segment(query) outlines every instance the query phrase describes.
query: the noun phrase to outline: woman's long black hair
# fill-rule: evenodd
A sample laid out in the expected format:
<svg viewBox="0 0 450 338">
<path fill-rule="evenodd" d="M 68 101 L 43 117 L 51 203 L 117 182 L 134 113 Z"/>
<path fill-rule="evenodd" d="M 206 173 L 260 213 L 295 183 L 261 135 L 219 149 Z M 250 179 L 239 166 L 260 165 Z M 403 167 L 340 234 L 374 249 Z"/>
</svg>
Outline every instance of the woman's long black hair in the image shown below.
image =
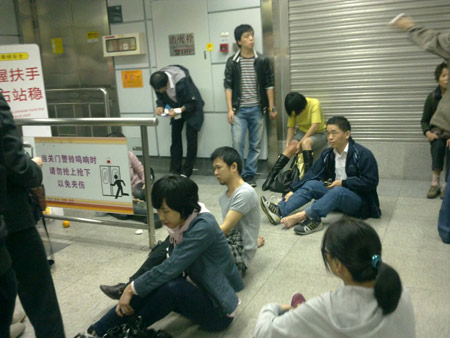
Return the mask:
<svg viewBox="0 0 450 338">
<path fill-rule="evenodd" d="M 341 220 L 329 226 L 324 235 L 321 248 L 325 265 L 329 271 L 329 267 L 326 258 L 327 253 L 333 258 L 337 258 L 349 271 L 354 281 L 359 282 L 365 282 L 375 280 L 374 293 L 378 303 L 382 310 L 384 315 L 391 313 L 397 308 L 402 291 L 402 286 L 400 278 L 396 270 L 390 266 L 373 256 L 377 254 L 380 258 L 382 253 L 381 241 L 376 231 L 370 226 L 364 222 L 356 220 Z"/>
</svg>

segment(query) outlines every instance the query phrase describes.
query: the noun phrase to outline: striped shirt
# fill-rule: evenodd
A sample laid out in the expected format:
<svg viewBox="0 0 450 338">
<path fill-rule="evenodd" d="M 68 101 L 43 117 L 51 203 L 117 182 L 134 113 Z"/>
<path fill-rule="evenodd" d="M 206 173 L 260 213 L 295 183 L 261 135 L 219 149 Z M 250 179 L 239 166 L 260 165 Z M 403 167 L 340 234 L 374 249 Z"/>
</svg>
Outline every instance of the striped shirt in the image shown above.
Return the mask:
<svg viewBox="0 0 450 338">
<path fill-rule="evenodd" d="M 240 57 L 241 77 L 241 87 L 242 89 L 240 106 L 245 107 L 253 107 L 258 106 L 257 83 L 256 74 L 254 65 L 255 61 L 255 57 L 248 58 Z"/>
</svg>

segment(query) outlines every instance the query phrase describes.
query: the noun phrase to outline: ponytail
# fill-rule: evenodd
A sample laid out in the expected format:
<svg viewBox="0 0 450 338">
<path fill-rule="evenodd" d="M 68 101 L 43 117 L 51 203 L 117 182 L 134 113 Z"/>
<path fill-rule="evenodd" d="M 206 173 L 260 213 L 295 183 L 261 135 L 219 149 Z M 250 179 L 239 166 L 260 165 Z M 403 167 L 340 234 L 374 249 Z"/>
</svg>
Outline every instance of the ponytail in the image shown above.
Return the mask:
<svg viewBox="0 0 450 338">
<path fill-rule="evenodd" d="M 398 275 L 397 271 L 387 264 L 380 261 L 377 265 L 378 272 L 374 288 L 375 297 L 379 305 L 383 312 L 383 315 L 387 315 L 395 311 L 398 305 L 401 296 L 402 290 L 402 285 L 399 274 Z"/>
</svg>

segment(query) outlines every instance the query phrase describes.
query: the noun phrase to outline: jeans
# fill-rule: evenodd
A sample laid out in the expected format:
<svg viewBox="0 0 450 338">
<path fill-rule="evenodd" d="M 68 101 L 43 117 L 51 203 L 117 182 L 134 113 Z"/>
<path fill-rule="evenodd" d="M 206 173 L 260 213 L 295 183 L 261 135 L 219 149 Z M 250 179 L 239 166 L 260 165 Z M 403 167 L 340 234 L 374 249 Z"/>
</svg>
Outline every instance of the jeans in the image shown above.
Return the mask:
<svg viewBox="0 0 450 338">
<path fill-rule="evenodd" d="M 9 233 L 6 242 L 12 261 L 12 267 L 16 275 L 18 286 L 18 295 L 25 311 L 35 331 L 36 338 L 64 338 L 65 336 L 62 319 L 53 282 L 43 243 L 35 227 L 34 226 L 23 230 Z"/>
<path fill-rule="evenodd" d="M 0 337 L 9 338 L 10 336 L 9 332 L 12 319 L 14 311 L 16 295 L 17 291 L 17 286 L 13 269 L 11 268 L 0 276 L 0 333 Z"/>
<path fill-rule="evenodd" d="M 353 216 L 357 216 L 361 207 L 362 203 L 361 197 L 357 194 L 346 188 L 340 186 L 329 189 L 325 187 L 321 181 L 315 180 L 309 180 L 302 187 L 295 191 L 293 195 L 291 195 L 287 202 L 283 199 L 278 205 L 283 217 L 288 215 L 295 210 L 301 207 L 313 199 L 317 200 L 313 204 L 305 209 L 306 214 L 313 220 L 319 220 L 333 210 L 339 210 L 345 213 Z"/>
<path fill-rule="evenodd" d="M 210 298 L 204 291 L 190 283 L 183 278 L 179 277 L 164 284 L 145 297 L 133 296 L 130 305 L 135 311 L 135 315 L 142 315 L 142 322 L 146 327 L 168 315 L 172 310 L 186 317 L 203 328 L 209 331 L 221 331 L 228 327 L 232 322 L 232 318 L 226 316 L 215 306 Z M 121 318 L 115 312 L 115 306 L 93 325 L 95 331 L 98 336 L 104 335 L 108 329 L 127 322 L 129 318 L 125 316 Z"/>
<path fill-rule="evenodd" d="M 447 184 L 446 190 L 439 214 L 438 223 L 438 231 L 441 238 L 444 242 L 450 244 L 450 184 Z M 450 180 L 450 173 L 447 179 Z"/>
<path fill-rule="evenodd" d="M 183 167 L 182 164 L 183 149 L 182 142 L 182 131 L 185 121 L 182 117 L 178 119 L 172 119 L 171 124 L 171 133 L 172 143 L 170 149 L 171 157 L 170 168 L 170 172 L 174 174 L 183 174 L 190 177 L 192 174 L 197 154 L 198 131 L 186 123 L 187 152 L 185 161 Z"/>
<path fill-rule="evenodd" d="M 257 165 L 260 152 L 262 136 L 264 124 L 264 117 L 261 113 L 259 106 L 255 107 L 241 107 L 235 115 L 232 127 L 232 147 L 237 150 L 242 160 L 243 169 L 242 177 L 255 177 L 257 170 Z M 244 157 L 245 141 L 247 132 L 247 128 L 249 133 L 249 144 L 246 164 L 244 170 Z"/>
</svg>

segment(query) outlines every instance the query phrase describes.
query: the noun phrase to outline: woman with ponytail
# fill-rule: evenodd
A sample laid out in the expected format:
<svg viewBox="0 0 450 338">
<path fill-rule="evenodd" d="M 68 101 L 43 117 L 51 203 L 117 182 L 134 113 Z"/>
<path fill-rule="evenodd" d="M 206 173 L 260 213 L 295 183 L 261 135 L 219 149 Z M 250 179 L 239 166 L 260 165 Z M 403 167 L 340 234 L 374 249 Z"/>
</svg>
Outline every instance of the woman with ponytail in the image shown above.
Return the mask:
<svg viewBox="0 0 450 338">
<path fill-rule="evenodd" d="M 395 269 L 383 262 L 381 242 L 377 233 L 372 227 L 361 221 L 355 220 L 341 220 L 329 226 L 324 235 L 321 248 L 323 258 L 326 268 L 343 281 L 343 285 L 335 291 L 331 291 L 307 301 L 296 307 L 296 300 L 304 298 L 299 294 L 295 294 L 290 305 L 266 304 L 259 314 L 255 330 L 255 337 L 409 337 L 415 337 L 415 325 L 414 314 L 409 294 L 402 286 L 400 278 Z"/>
</svg>

